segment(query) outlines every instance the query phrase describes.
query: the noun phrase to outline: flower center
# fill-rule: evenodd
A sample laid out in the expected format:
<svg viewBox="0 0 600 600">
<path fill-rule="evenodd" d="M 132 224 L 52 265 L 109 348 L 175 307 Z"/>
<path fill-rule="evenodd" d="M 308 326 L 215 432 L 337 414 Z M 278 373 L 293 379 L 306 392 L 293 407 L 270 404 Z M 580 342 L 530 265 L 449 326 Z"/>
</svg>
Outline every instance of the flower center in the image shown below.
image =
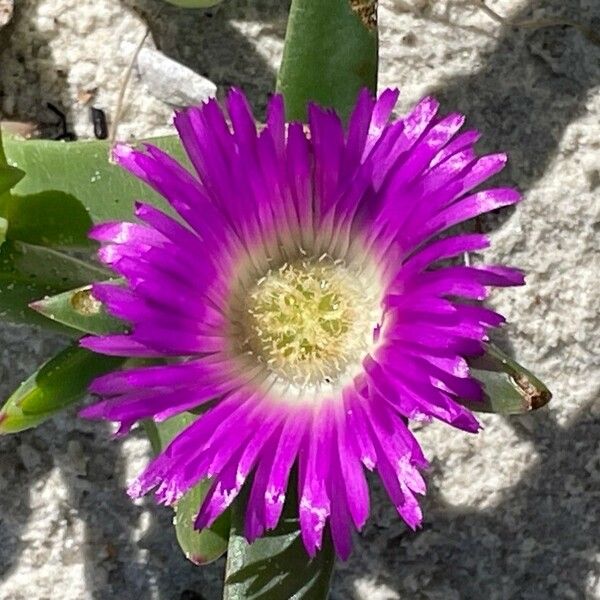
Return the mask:
<svg viewBox="0 0 600 600">
<path fill-rule="evenodd" d="M 291 384 L 301 387 L 335 384 L 343 378 L 354 376 L 360 369 L 361 362 L 373 343 L 373 337 L 381 312 L 375 286 L 367 284 L 364 277 L 325 254 L 318 259 L 309 259 L 283 264 L 280 268 L 271 270 L 247 291 L 242 319 L 245 336 L 244 348 L 268 366 L 269 370 Z"/>
</svg>

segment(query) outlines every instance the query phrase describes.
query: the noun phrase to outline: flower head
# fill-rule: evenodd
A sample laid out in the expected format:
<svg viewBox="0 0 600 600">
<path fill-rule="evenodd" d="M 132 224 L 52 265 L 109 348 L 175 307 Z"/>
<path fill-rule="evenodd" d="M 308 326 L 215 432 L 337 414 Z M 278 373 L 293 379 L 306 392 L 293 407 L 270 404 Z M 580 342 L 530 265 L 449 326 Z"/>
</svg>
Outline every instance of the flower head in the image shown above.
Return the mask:
<svg viewBox="0 0 600 600">
<path fill-rule="evenodd" d="M 481 234 L 438 235 L 472 217 L 518 201 L 520 195 L 509 187 L 470 192 L 505 165 L 505 155 L 475 156 L 476 131 L 461 132 L 463 115 L 437 116 L 438 103 L 424 98 L 405 119 L 388 122 L 398 94 L 388 89 L 375 101 L 366 91 L 360 94 L 346 131 L 334 112 L 310 105 L 308 131 L 299 123 L 285 124 L 282 97 L 274 96 L 269 103 L 266 127 L 258 133 L 244 94 L 232 90 L 227 99 L 228 119 L 214 100 L 176 114 L 175 123 L 195 174 L 189 172 L 161 150 L 148 144 L 144 152 L 118 145 L 115 160 L 165 197 L 176 215 L 171 216 L 145 203 L 136 204 L 137 223 L 107 223 L 94 227 L 91 236 L 102 243 L 100 258 L 125 280 L 126 285 L 96 284 L 92 292 L 113 314 L 132 324 L 128 334 L 87 337 L 81 344 L 97 352 L 125 356 L 170 358 L 165 364 L 115 372 L 95 380 L 90 389 L 104 399 L 83 411 L 84 416 L 118 421 L 123 433 L 140 419 L 161 420 L 204 405 L 206 410 L 156 457 L 129 488 L 134 497 L 155 489 L 158 500 L 172 504 L 201 479 L 211 478 L 212 486 L 196 517 L 196 528 L 208 527 L 232 502 L 249 476 L 253 475 L 244 526 L 249 541 L 278 524 L 292 467 L 298 465 L 299 516 L 303 542 L 312 556 L 319 547 L 328 521 L 337 553 L 345 559 L 351 550 L 351 529 L 363 527 L 370 508 L 364 469 L 376 470 L 397 510 L 411 528 L 418 527 L 422 517 L 416 495 L 426 493 L 421 471 L 428 463 L 407 425 L 408 420 L 436 418 L 473 433 L 480 425 L 457 399 L 481 399 L 481 385 L 470 377 L 465 357 L 481 352 L 487 328 L 501 324 L 503 317 L 480 305 L 488 287 L 522 284 L 521 273 L 502 266 L 439 266 L 439 261 L 486 248 L 489 240 Z"/>
</svg>

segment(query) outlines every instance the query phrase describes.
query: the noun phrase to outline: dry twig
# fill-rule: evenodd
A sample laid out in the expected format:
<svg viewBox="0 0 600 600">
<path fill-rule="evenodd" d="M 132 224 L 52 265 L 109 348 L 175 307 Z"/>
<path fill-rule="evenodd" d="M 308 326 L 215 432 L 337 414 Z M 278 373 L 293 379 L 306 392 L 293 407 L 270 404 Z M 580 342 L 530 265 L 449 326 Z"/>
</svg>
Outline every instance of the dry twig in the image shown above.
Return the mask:
<svg viewBox="0 0 600 600">
<path fill-rule="evenodd" d="M 109 138 L 109 146 L 111 149 L 115 142 L 119 123 L 122 114 L 124 98 L 131 76 L 132 71 L 140 51 L 150 32 L 149 27 L 146 27 L 144 34 L 140 40 L 131 58 L 131 60 L 125 72 L 119 93 L 115 110 L 113 121 Z"/>
<path fill-rule="evenodd" d="M 470 0 L 471 4 L 477 7 L 492 19 L 505 26 L 533 30 L 543 28 L 561 26 L 566 26 L 574 28 L 584 35 L 587 39 L 596 45 L 600 45 L 600 34 L 589 28 L 579 23 L 569 20 L 560 18 L 530 19 L 518 21 L 512 21 L 502 16 L 486 5 L 484 0 Z"/>
</svg>

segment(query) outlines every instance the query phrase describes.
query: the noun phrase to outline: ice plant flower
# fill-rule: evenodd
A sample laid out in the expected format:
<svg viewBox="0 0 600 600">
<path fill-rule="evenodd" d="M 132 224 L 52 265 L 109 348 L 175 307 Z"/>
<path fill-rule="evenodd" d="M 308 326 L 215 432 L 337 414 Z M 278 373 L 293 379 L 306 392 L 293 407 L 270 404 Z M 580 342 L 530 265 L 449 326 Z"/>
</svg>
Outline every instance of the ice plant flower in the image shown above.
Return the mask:
<svg viewBox="0 0 600 600">
<path fill-rule="evenodd" d="M 364 469 L 376 470 L 400 515 L 412 529 L 423 519 L 416 495 L 426 493 L 421 471 L 428 463 L 407 424 L 409 420 L 435 418 L 467 431 L 478 431 L 478 421 L 457 399 L 479 400 L 483 390 L 471 376 L 465 358 L 481 352 L 488 328 L 501 324 L 504 318 L 480 304 L 488 287 L 522 284 L 521 273 L 503 266 L 465 266 L 445 260 L 488 247 L 487 237 L 479 234 L 439 234 L 472 217 L 517 202 L 520 194 L 508 187 L 471 192 L 506 164 L 504 154 L 475 157 L 476 130 L 459 133 L 465 118 L 461 115 L 438 116 L 438 102 L 424 98 L 407 117 L 389 122 L 398 92 L 386 89 L 375 101 L 366 91 L 360 94 L 346 130 L 335 112 L 310 105 L 308 126 L 285 122 L 283 100 L 276 94 L 269 102 L 265 127 L 258 131 L 243 93 L 233 90 L 226 99 L 227 118 L 215 100 L 176 114 L 175 123 L 195 175 L 153 145 L 140 151 L 121 144 L 114 151 L 115 160 L 166 198 L 176 218 L 140 201 L 135 208 L 138 223 L 110 222 L 94 227 L 90 237 L 102 243 L 99 258 L 123 278 L 126 284 L 100 283 L 92 291 L 110 312 L 131 324 L 128 333 L 83 338 L 82 345 L 97 352 L 122 356 L 167 358 L 164 364 L 116 372 L 96 379 L 90 389 L 103 400 L 83 410 L 84 416 L 117 421 L 123 433 L 140 419 L 164 420 L 178 413 L 203 406 L 206 410 L 159 454 L 129 487 L 134 498 L 154 489 L 159 502 L 174 503 L 198 481 L 209 477 L 213 484 L 194 521 L 197 528 L 207 527 L 229 506 L 252 473 L 244 532 L 251 541 L 279 523 L 291 469 L 297 464 L 300 527 L 304 545 L 311 556 L 319 549 L 328 522 L 337 554 L 345 559 L 350 554 L 352 529 L 363 527 L 370 509 Z"/>
</svg>

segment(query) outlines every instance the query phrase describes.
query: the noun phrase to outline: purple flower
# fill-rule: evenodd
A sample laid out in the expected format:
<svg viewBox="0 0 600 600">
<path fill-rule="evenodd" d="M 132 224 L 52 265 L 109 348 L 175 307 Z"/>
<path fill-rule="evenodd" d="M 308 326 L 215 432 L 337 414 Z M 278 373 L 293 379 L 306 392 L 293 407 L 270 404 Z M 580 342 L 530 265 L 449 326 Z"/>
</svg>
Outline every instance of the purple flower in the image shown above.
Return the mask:
<svg viewBox="0 0 600 600">
<path fill-rule="evenodd" d="M 435 266 L 436 262 L 488 247 L 487 237 L 476 233 L 438 237 L 458 223 L 519 200 L 519 194 L 510 187 L 471 191 L 505 166 L 505 154 L 475 157 L 476 130 L 459 133 L 465 118 L 461 115 L 437 116 L 438 102 L 427 97 L 405 118 L 388 123 L 399 92 L 387 89 L 376 101 L 365 91 L 360 94 L 346 132 L 335 112 L 310 105 L 308 131 L 299 123 L 285 124 L 283 98 L 275 95 L 269 102 L 266 127 L 258 133 L 244 94 L 234 90 L 227 96 L 228 121 L 215 101 L 176 114 L 175 123 L 196 176 L 153 145 L 141 152 L 122 145 L 115 149 L 115 160 L 166 198 L 178 219 L 141 202 L 136 205 L 137 223 L 103 223 L 92 230 L 91 237 L 101 242 L 100 259 L 126 280 L 126 285 L 97 283 L 92 292 L 113 314 L 131 323 L 131 333 L 84 338 L 82 345 L 99 353 L 136 357 L 167 357 L 169 363 L 116 372 L 96 379 L 90 390 L 105 399 L 83 411 L 84 416 L 118 421 L 124 433 L 139 419 L 161 420 L 204 405 L 206 412 L 177 436 L 129 487 L 134 498 L 155 489 L 159 502 L 174 503 L 199 480 L 210 477 L 213 484 L 194 522 L 197 529 L 209 526 L 230 504 L 253 472 L 244 530 L 251 541 L 279 523 L 291 468 L 298 465 L 299 516 L 303 543 L 312 557 L 320 546 L 328 520 L 338 556 L 350 555 L 352 528 L 362 529 L 370 509 L 364 469 L 376 470 L 400 515 L 412 529 L 423 519 L 416 495 L 426 493 L 421 471 L 428 463 L 407 425 L 408 419 L 437 419 L 475 433 L 479 422 L 457 399 L 479 400 L 482 394 L 480 383 L 472 379 L 464 357 L 481 353 L 487 329 L 503 323 L 503 317 L 480 305 L 488 287 L 523 284 L 521 273 L 502 266 Z"/>
</svg>

